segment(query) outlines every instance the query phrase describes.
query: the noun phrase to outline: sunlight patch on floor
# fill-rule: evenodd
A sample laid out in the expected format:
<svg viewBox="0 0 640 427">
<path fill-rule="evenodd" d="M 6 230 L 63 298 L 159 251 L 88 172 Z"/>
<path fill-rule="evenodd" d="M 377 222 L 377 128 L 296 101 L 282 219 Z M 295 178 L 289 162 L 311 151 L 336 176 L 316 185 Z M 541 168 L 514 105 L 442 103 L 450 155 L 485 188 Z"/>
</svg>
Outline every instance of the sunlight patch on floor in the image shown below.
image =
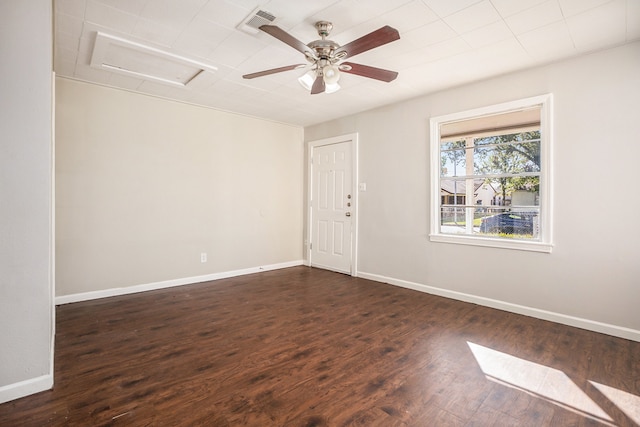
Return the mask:
<svg viewBox="0 0 640 427">
<path fill-rule="evenodd" d="M 592 381 L 588 381 L 594 386 L 632 420 L 640 426 L 640 397 L 622 390 L 602 384 Z"/>
<path fill-rule="evenodd" d="M 523 390 L 557 405 L 597 420 L 601 422 L 606 421 L 613 422 L 612 418 L 602 409 L 562 371 L 523 359 L 473 343 L 466 342 L 483 372 L 489 379 Z"/>
</svg>

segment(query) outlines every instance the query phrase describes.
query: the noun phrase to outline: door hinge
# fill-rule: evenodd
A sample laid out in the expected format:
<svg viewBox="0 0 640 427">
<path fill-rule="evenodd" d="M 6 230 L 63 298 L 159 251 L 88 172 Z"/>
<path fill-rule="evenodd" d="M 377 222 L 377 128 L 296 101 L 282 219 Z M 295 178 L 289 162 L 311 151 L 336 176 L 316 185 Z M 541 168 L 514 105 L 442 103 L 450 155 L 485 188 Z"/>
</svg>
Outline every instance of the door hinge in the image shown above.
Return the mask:
<svg viewBox="0 0 640 427">
<path fill-rule="evenodd" d="M 311 242 L 309 246 L 310 250 L 312 250 L 312 244 Z"/>
</svg>

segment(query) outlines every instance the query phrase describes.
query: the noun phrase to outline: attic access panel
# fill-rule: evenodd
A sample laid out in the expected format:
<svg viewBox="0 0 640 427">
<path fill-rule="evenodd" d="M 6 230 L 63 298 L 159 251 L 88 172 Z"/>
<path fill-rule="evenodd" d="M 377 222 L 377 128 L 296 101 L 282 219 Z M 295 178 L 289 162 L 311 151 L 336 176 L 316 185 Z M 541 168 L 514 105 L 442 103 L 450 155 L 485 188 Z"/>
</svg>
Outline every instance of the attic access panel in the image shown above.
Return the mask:
<svg viewBox="0 0 640 427">
<path fill-rule="evenodd" d="M 93 67 L 129 76 L 179 87 L 185 87 L 196 80 L 216 71 L 216 67 L 139 43 L 103 33 L 97 32 L 90 64 Z"/>
</svg>

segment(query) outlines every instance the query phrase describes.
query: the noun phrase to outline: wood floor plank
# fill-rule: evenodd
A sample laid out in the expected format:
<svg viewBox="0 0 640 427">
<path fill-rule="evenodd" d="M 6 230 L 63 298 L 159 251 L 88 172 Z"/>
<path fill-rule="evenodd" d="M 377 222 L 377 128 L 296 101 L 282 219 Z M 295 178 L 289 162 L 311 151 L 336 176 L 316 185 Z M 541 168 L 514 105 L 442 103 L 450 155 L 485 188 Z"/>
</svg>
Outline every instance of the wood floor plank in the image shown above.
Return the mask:
<svg viewBox="0 0 640 427">
<path fill-rule="evenodd" d="M 624 403 L 611 402 L 593 382 L 625 392 L 628 404 L 634 404 L 633 396 L 640 396 L 640 343 L 335 273 L 304 267 L 286 269 L 163 290 L 71 304 L 56 307 L 55 389 L 0 405 L 0 426 L 195 426 L 358 426 L 478 426 L 637 425 Z M 472 349 L 482 349 L 485 358 L 495 354 L 498 361 L 478 360 Z M 585 402 L 584 407 L 608 418 L 573 408 Z M 509 367 L 531 372 L 509 372 Z"/>
</svg>

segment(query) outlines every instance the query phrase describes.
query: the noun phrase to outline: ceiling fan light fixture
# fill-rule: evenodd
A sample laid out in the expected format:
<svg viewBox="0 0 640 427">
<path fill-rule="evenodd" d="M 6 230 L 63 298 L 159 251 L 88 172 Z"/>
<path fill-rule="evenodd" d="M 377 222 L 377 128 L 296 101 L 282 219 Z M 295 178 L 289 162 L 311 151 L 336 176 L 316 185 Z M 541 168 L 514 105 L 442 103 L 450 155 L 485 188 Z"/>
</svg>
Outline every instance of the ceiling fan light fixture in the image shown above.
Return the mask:
<svg viewBox="0 0 640 427">
<path fill-rule="evenodd" d="M 310 91 L 316 78 L 316 72 L 313 70 L 309 70 L 309 71 L 300 77 L 298 79 L 299 83 L 308 91 Z"/>
<path fill-rule="evenodd" d="M 339 84 L 337 82 L 335 83 L 326 83 L 325 86 L 325 93 L 329 94 L 332 93 L 337 92 L 341 88 Z"/>
<path fill-rule="evenodd" d="M 332 85 L 337 84 L 340 78 L 340 73 L 338 67 L 333 65 L 326 65 L 323 69 L 323 78 L 326 85 Z"/>
</svg>

